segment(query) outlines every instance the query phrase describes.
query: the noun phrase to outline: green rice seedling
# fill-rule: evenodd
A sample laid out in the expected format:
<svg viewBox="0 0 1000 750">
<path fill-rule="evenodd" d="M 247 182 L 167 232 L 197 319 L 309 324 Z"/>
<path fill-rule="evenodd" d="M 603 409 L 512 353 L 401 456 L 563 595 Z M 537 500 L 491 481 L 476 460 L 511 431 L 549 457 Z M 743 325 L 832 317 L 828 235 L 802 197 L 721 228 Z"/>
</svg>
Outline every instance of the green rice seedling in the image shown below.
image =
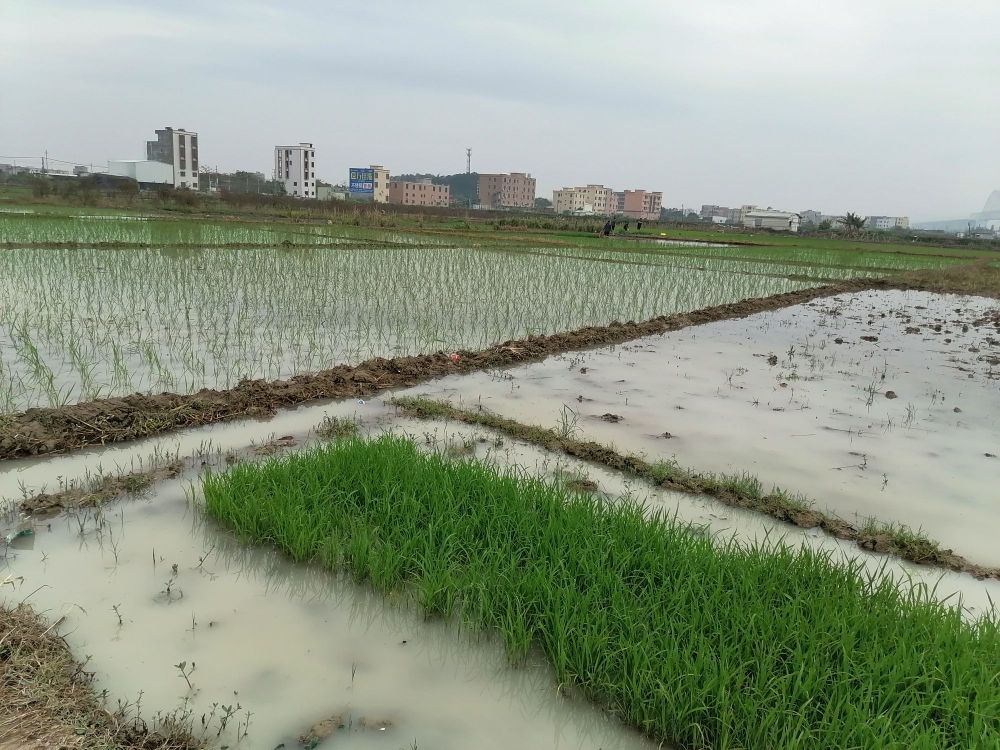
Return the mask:
<svg viewBox="0 0 1000 750">
<path fill-rule="evenodd" d="M 806 287 L 810 283 L 781 276 L 788 268 L 722 256 L 700 260 L 696 268 L 685 257 L 583 248 L 550 253 L 523 240 L 488 241 L 297 225 L 165 219 L 137 221 L 127 215 L 96 218 L 57 216 L 0 218 L 8 250 L 0 256 L 0 295 L 10 303 L 0 307 L 0 350 L 13 346 L 14 356 L 5 358 L 4 401 L 16 410 L 58 401 L 70 385 L 78 398 L 148 391 L 234 386 L 243 377 L 274 379 L 374 357 L 486 348 L 501 341 L 630 319 L 635 320 Z M 292 250 L 278 247 L 286 239 L 296 243 Z"/>
<path fill-rule="evenodd" d="M 204 477 L 205 508 L 245 539 L 276 545 L 296 560 L 325 562 L 383 590 L 404 592 L 422 604 L 429 616 L 459 616 L 465 623 L 500 633 L 515 661 L 537 646 L 550 660 L 559 683 L 572 685 L 622 719 L 679 748 L 986 748 L 1000 745 L 999 626 L 994 614 L 968 621 L 959 609 L 934 600 L 928 590 L 808 548 L 718 540 L 628 499 L 616 502 L 566 492 L 558 487 L 473 461 L 452 462 L 439 455 L 424 455 L 410 442 L 390 434 L 372 442 L 349 438 L 309 451 Z"/>
<path fill-rule="evenodd" d="M 0 214 L 0 300 L 0 344 L 7 373 L 0 380 L 5 411 L 60 402 L 70 391 L 76 399 L 148 391 L 230 387 L 244 377 L 275 379 L 375 357 L 477 349 L 533 334 L 551 333 L 620 320 L 638 320 L 809 287 L 832 280 L 881 276 L 913 268 L 934 270 L 969 261 L 964 257 L 942 257 L 916 252 L 789 246 L 714 247 L 705 245 L 604 242 L 584 234 L 495 233 L 488 226 L 430 234 L 277 221 L 263 222 L 143 217 L 125 212 L 103 214 L 87 208 L 87 213 Z"/>
<path fill-rule="evenodd" d="M 691 475 L 687 471 L 681 468 L 675 458 L 663 459 L 652 462 L 649 466 L 649 477 L 655 484 L 662 484 L 666 482 L 676 482 Z"/>
</svg>

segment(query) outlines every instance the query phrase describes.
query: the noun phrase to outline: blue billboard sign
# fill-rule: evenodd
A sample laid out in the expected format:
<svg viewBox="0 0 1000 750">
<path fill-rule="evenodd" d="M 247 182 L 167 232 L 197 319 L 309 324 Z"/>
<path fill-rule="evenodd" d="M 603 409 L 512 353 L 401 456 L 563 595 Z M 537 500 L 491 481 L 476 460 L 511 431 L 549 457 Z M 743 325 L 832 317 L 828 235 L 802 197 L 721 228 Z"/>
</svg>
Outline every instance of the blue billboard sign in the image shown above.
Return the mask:
<svg viewBox="0 0 1000 750">
<path fill-rule="evenodd" d="M 370 195 L 374 193 L 374 170 L 367 168 L 349 168 L 349 192 L 353 194 L 359 194 Z"/>
</svg>

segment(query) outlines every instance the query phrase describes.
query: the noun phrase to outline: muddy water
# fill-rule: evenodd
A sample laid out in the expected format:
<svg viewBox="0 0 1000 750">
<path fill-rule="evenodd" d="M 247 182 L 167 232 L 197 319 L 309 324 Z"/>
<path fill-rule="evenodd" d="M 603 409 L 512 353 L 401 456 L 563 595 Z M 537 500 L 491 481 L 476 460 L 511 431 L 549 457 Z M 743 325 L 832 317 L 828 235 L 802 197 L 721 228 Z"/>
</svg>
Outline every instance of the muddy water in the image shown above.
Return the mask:
<svg viewBox="0 0 1000 750">
<path fill-rule="evenodd" d="M 981 564 L 1000 565 L 1000 419 L 1000 334 L 993 324 L 978 327 L 972 323 L 998 306 L 993 299 L 894 291 L 845 295 L 747 318 L 694 327 L 609 349 L 566 355 L 507 371 L 440 380 L 414 392 L 484 407 L 507 417 L 551 427 L 563 422 L 582 436 L 654 458 L 676 458 L 683 465 L 704 471 L 751 472 L 765 482 L 814 497 L 818 505 L 855 522 L 869 517 L 909 524 Z M 603 415 L 621 416 L 620 422 L 607 422 Z"/>
<path fill-rule="evenodd" d="M 330 746 L 390 748 L 417 746 L 441 748 L 639 748 L 652 746 L 588 706 L 558 696 L 549 672 L 538 664 L 515 669 L 507 665 L 499 646 L 441 623 L 427 623 L 398 600 L 385 601 L 313 567 L 293 564 L 267 549 L 243 547 L 205 518 L 186 494 L 186 479 L 160 484 L 148 498 L 109 505 L 101 525 L 93 518 L 65 516 L 35 525 L 36 536 L 18 541 L 0 575 L 24 576 L 17 589 L 3 588 L 0 595 L 12 601 L 25 597 L 53 621 L 65 615 L 62 629 L 78 657 L 91 656 L 98 684 L 116 698 L 133 698 L 142 691 L 145 716 L 187 704 L 198 719 L 215 704 L 243 706 L 222 736 L 231 743 L 251 710 L 250 733 L 242 747 L 296 747 L 296 738 L 319 721 L 336 715 L 349 726 L 330 739 Z M 819 533 L 788 527 L 761 515 L 729 508 L 710 499 L 657 491 L 615 473 L 508 440 L 481 429 L 398 418 L 386 402 L 324 404 L 283 413 L 272 421 L 223 424 L 129 445 L 30 462 L 8 462 L 0 474 L 0 495 L 17 496 L 20 486 L 34 489 L 95 471 L 150 463 L 150 454 L 201 452 L 208 456 L 286 434 L 294 436 L 300 449 L 309 443 L 309 430 L 326 414 L 361 419 L 364 432 L 403 431 L 428 448 L 518 466 L 536 474 L 589 478 L 612 497 L 628 493 L 717 535 L 809 545 L 834 554 L 861 558 L 871 571 L 881 567 L 936 588 L 936 596 L 961 602 L 972 617 L 1000 598 L 1000 584 L 908 565 L 867 553 Z M 196 663 L 190 691 L 175 664 Z"/>
<path fill-rule="evenodd" d="M 158 487 L 149 499 L 121 503 L 105 510 L 103 526 L 88 516 L 82 535 L 79 519 L 63 516 L 36 527 L 36 536 L 12 551 L 3 574 L 25 577 L 15 592 L 7 588 L 0 595 L 14 601 L 34 592 L 28 600 L 53 621 L 65 617 L 61 629 L 76 654 L 92 656 L 88 669 L 96 669 L 98 689 L 107 688 L 113 696 L 133 699 L 141 693 L 145 716 L 189 703 L 198 723 L 213 704 L 241 706 L 222 738 L 232 744 L 250 710 L 249 735 L 239 746 L 253 748 L 298 747 L 297 738 L 320 720 L 337 715 L 347 726 L 321 746 L 398 749 L 412 746 L 440 748 L 642 748 L 654 746 L 584 703 L 558 696 L 554 680 L 543 666 L 509 667 L 498 644 L 458 632 L 454 626 L 425 621 L 397 601 L 385 601 L 313 567 L 293 564 L 275 552 L 241 546 L 189 504 L 183 481 L 173 480 Z M 176 665 L 196 665 L 189 689 Z"/>
</svg>

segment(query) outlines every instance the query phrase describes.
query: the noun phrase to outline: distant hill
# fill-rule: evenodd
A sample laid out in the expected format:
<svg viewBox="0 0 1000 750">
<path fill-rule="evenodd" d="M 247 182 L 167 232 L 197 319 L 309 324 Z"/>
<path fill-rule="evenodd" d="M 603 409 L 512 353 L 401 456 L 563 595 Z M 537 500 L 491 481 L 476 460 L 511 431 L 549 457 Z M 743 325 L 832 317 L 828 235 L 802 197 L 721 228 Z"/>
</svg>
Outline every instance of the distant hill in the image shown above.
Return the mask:
<svg viewBox="0 0 1000 750">
<path fill-rule="evenodd" d="M 477 172 L 446 175 L 439 175 L 416 173 L 393 176 L 391 180 L 416 181 L 430 178 L 434 184 L 449 185 L 452 199 L 470 205 L 477 202 L 478 178 Z"/>
</svg>

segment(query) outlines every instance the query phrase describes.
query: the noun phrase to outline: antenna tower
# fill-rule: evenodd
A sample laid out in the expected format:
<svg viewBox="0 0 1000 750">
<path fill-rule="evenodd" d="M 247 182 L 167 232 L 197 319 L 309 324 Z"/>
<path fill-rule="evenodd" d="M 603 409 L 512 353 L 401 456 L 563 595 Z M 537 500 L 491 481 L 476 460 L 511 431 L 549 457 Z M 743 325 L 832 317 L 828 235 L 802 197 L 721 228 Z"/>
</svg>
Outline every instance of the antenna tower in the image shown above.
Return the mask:
<svg viewBox="0 0 1000 750">
<path fill-rule="evenodd" d="M 467 174 L 471 174 L 471 155 L 472 151 L 470 147 L 466 149 L 467 161 Z"/>
</svg>

